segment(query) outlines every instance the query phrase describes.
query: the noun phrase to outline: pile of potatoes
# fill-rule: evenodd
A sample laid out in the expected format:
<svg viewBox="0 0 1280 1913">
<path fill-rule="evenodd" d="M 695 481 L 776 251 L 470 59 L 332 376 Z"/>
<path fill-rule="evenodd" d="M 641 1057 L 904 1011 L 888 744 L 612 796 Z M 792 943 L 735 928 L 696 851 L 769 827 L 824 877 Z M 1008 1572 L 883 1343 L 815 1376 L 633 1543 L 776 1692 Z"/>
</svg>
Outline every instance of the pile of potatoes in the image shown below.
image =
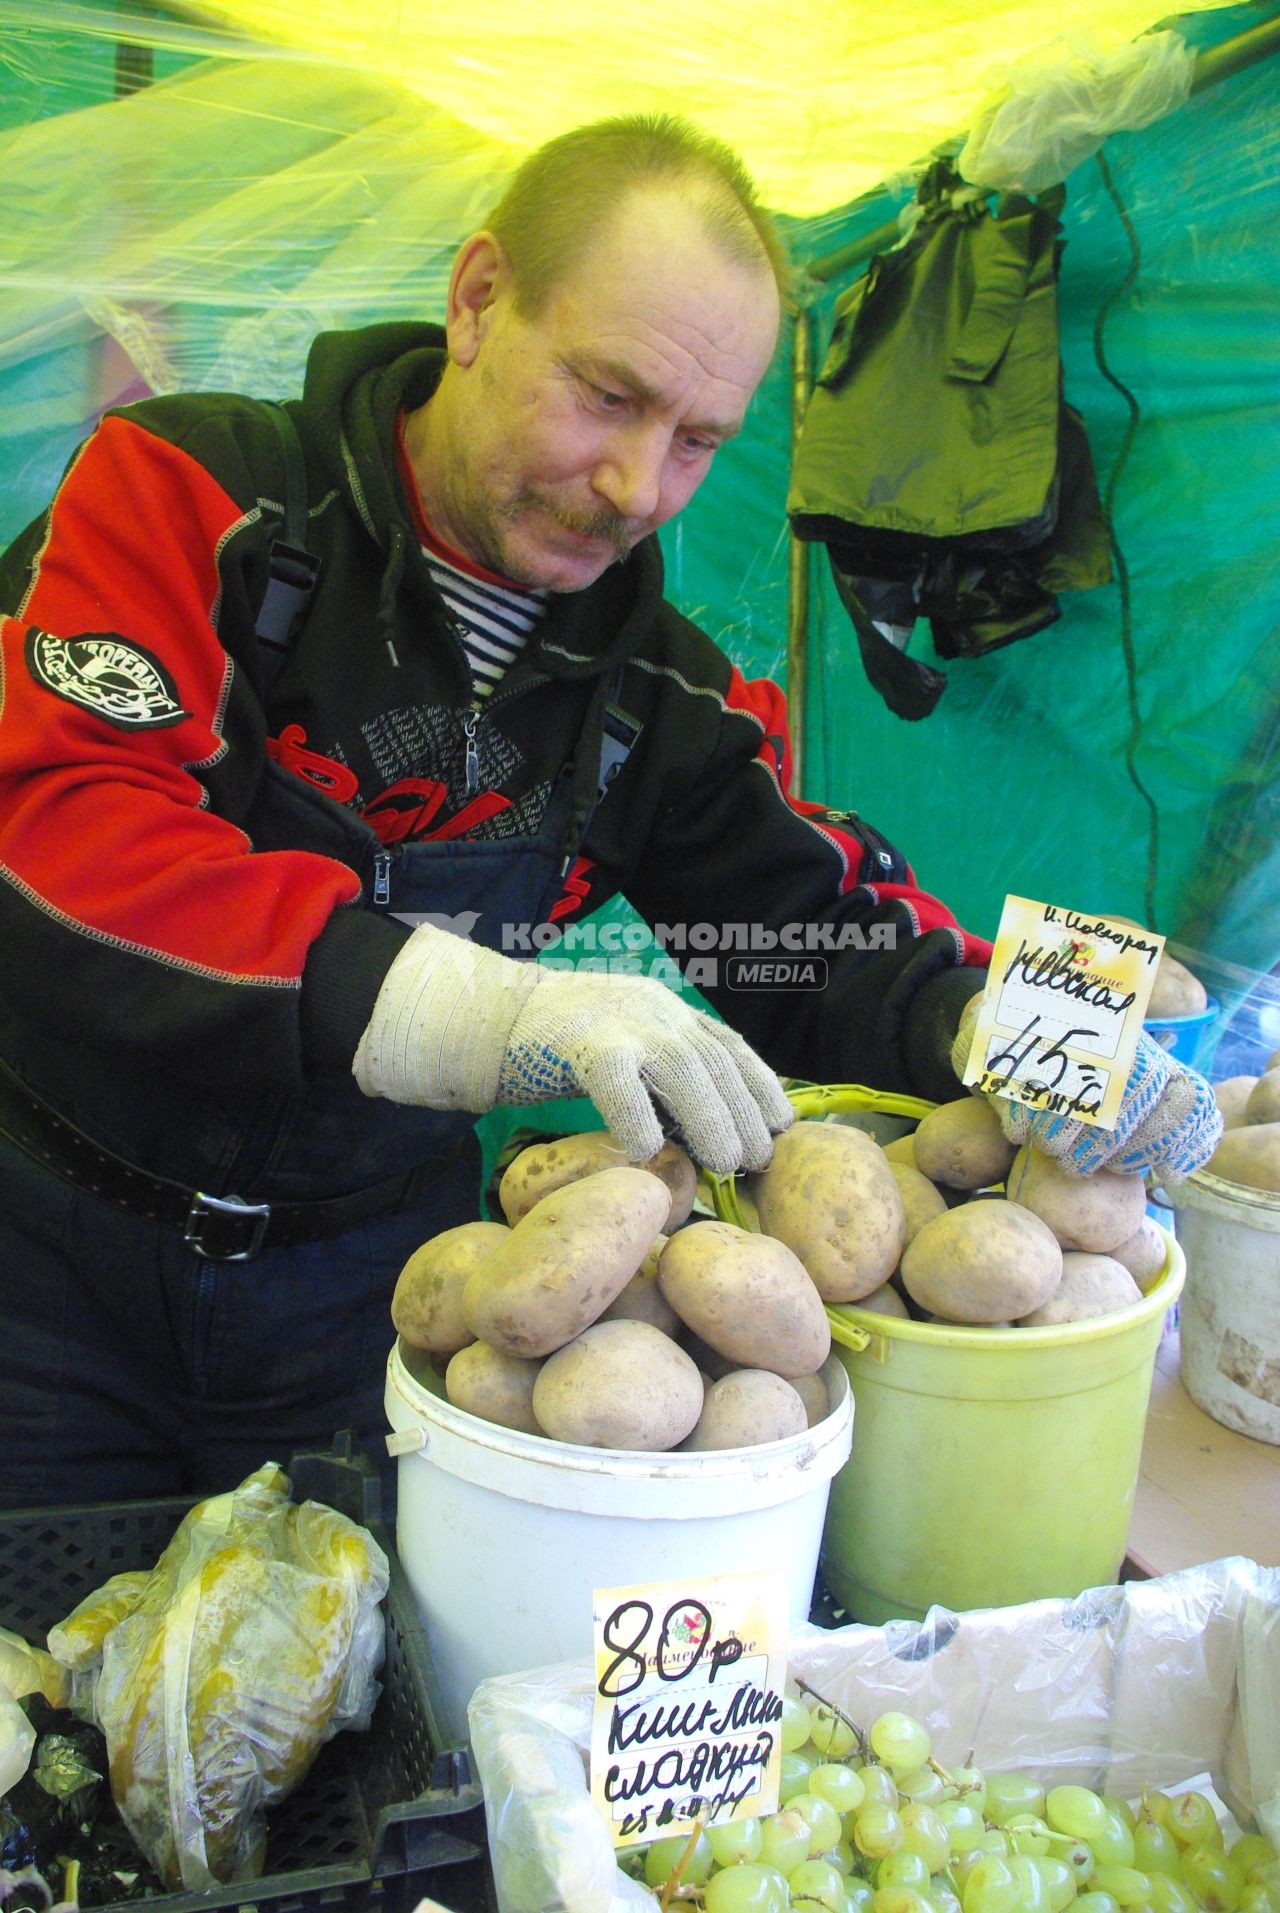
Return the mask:
<svg viewBox="0 0 1280 1913">
<path fill-rule="evenodd" d="M 415 1251 L 396 1284 L 391 1316 L 405 1350 L 431 1365 L 454 1405 L 500 1425 L 577 1444 L 613 1449 L 690 1451 L 744 1447 L 799 1434 L 830 1412 L 821 1369 L 831 1350 L 826 1304 L 854 1303 L 875 1313 L 990 1327 L 1068 1322 L 1129 1307 L 1159 1280 L 1165 1261 L 1164 1237 L 1147 1216 L 1143 1178 L 1103 1172 L 1084 1180 L 1068 1176 L 1049 1158 L 1006 1141 L 990 1103 L 970 1094 L 932 1110 L 912 1133 L 883 1147 L 867 1130 L 842 1121 L 802 1120 L 777 1139 L 770 1168 L 739 1186 L 748 1228 L 694 1214 L 697 1171 L 674 1143 L 644 1165 L 632 1165 L 606 1131 L 566 1137 L 526 1148 L 508 1167 L 497 1191 L 505 1222 L 477 1221 L 445 1231 Z"/>
<path fill-rule="evenodd" d="M 809 1271 L 825 1300 L 894 1316 L 987 1327 L 1038 1326 L 1079 1320 L 1132 1306 L 1160 1278 L 1165 1262 L 1164 1238 L 1147 1215 L 1144 1179 L 1101 1172 L 1085 1179 L 1068 1176 L 1052 1159 L 1031 1148 L 1017 1149 L 1005 1138 L 990 1102 L 967 1095 L 933 1109 L 910 1134 L 883 1146 L 861 1128 L 831 1121 L 800 1122 L 777 1140 L 773 1162 L 764 1174 L 749 1179 L 749 1192 L 761 1229 L 790 1246 Z"/>
<path fill-rule="evenodd" d="M 531 1146 L 508 1165 L 497 1191 L 506 1222 L 468 1222 L 432 1238 L 410 1257 L 396 1285 L 391 1314 L 403 1345 L 443 1369 L 445 1394 L 457 1407 L 503 1426 L 576 1444 L 629 1450 L 701 1450 L 747 1446 L 799 1434 L 830 1412 L 820 1371 L 831 1349 L 823 1300 L 802 1263 L 783 1243 L 716 1220 L 691 1220 L 698 1176 L 687 1154 L 671 1143 L 645 1165 L 633 1166 L 606 1132 L 594 1132 Z"/>
<path fill-rule="evenodd" d="M 1270 1055 L 1260 1075 L 1231 1077 L 1214 1085 L 1214 1095 L 1224 1120 L 1224 1134 L 1206 1167 L 1209 1172 L 1238 1185 L 1280 1193 L 1280 1050 Z"/>
</svg>

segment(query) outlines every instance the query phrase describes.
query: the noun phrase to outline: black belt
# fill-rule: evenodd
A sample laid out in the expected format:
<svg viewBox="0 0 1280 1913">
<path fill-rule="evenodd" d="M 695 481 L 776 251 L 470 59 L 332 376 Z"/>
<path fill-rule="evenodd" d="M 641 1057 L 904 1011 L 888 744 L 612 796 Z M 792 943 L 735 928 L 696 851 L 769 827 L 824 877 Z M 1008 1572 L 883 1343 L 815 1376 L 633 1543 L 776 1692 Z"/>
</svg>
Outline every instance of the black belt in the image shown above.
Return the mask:
<svg viewBox="0 0 1280 1913">
<path fill-rule="evenodd" d="M 306 1201 L 251 1202 L 235 1195 L 214 1196 L 142 1170 L 95 1142 L 42 1101 L 0 1064 L 0 1133 L 63 1179 L 128 1212 L 178 1229 L 195 1254 L 214 1261 L 247 1261 L 269 1248 L 290 1246 L 337 1235 L 357 1224 L 398 1210 L 441 1177 L 462 1152 L 470 1137 L 465 1134 L 446 1156 L 366 1188 L 331 1198 Z"/>
</svg>

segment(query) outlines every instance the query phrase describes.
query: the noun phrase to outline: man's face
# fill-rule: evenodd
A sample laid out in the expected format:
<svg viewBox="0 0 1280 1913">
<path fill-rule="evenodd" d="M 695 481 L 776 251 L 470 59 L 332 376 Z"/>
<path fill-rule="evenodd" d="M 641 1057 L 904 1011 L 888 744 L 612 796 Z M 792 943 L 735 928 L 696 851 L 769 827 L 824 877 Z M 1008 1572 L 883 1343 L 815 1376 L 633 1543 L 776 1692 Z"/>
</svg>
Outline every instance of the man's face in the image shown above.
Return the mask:
<svg viewBox="0 0 1280 1913">
<path fill-rule="evenodd" d="M 706 474 L 718 445 L 736 433 L 773 352 L 779 317 L 778 293 L 769 266 L 730 262 L 706 235 L 698 209 L 674 190 L 638 189 L 532 319 L 517 313 L 506 259 L 499 251 L 487 293 L 449 329 L 454 405 L 447 457 L 420 476 L 429 517 L 440 534 L 466 554 L 512 580 L 564 592 L 581 590 L 684 506 Z"/>
</svg>

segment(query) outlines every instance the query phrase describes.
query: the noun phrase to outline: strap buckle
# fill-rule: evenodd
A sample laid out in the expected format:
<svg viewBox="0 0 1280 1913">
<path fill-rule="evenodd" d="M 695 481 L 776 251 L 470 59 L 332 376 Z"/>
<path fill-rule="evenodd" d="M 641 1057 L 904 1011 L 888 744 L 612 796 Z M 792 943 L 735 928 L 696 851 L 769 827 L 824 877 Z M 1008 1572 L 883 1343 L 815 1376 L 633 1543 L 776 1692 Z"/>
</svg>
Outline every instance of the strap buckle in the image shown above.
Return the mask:
<svg viewBox="0 0 1280 1913">
<path fill-rule="evenodd" d="M 270 1203 L 251 1204 L 236 1196 L 217 1198 L 197 1191 L 190 1208 L 183 1237 L 186 1244 L 205 1259 L 229 1262 L 247 1261 L 256 1257 L 263 1245 L 271 1214 Z"/>
</svg>

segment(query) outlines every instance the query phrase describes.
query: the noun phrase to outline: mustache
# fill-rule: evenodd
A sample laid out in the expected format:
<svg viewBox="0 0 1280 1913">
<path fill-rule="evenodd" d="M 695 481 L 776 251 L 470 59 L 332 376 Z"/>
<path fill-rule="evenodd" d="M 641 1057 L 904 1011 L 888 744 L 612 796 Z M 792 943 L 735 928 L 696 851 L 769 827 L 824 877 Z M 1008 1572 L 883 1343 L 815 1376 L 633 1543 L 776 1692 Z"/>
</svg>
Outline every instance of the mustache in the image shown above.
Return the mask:
<svg viewBox="0 0 1280 1913">
<path fill-rule="evenodd" d="M 619 559 L 625 558 L 642 534 L 642 528 L 635 527 L 627 518 L 606 505 L 587 510 L 574 510 L 525 491 L 511 509 L 509 515 L 513 517 L 531 503 L 567 531 L 608 543 L 613 547 Z"/>
</svg>

